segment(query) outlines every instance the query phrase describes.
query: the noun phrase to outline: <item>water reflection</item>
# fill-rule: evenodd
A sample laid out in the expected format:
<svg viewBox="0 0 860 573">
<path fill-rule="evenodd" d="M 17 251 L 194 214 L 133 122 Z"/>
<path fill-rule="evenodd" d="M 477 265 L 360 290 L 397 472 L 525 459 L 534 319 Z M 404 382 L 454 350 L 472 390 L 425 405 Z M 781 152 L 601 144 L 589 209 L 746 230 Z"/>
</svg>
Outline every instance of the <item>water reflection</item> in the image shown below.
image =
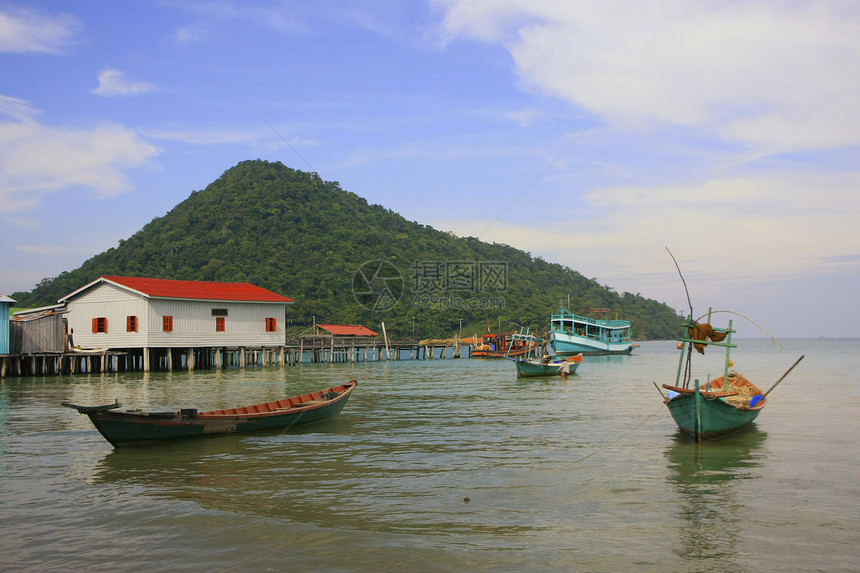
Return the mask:
<svg viewBox="0 0 860 573">
<path fill-rule="evenodd" d="M 673 552 L 687 562 L 693 570 L 722 571 L 745 571 L 750 567 L 740 560 L 743 542 L 743 524 L 747 508 L 741 481 L 757 477 L 762 460 L 759 450 L 768 434 L 752 426 L 746 430 L 717 441 L 699 444 L 678 433 L 670 447 L 664 453 L 669 469 L 668 480 L 678 494 L 678 510 L 683 520 L 678 546 Z"/>
<path fill-rule="evenodd" d="M 5 385 L 0 385 L 0 459 L 4 458 L 6 454 L 6 439 L 11 430 L 10 429 L 11 407 L 7 389 Z M 1 474 L 6 464 L 0 467 Z"/>
</svg>

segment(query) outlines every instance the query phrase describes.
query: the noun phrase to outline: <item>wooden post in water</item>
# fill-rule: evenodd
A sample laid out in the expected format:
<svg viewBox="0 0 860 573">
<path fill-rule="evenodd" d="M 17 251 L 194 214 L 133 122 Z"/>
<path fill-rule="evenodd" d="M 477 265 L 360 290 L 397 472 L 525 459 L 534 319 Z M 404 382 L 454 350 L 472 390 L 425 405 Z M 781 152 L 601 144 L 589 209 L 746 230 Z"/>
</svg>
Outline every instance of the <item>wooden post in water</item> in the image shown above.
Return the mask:
<svg viewBox="0 0 860 573">
<path fill-rule="evenodd" d="M 391 358 L 388 339 L 384 322 L 384 320 L 381 324 L 383 332 L 384 339 L 386 351 L 386 359 L 390 361 Z"/>
</svg>

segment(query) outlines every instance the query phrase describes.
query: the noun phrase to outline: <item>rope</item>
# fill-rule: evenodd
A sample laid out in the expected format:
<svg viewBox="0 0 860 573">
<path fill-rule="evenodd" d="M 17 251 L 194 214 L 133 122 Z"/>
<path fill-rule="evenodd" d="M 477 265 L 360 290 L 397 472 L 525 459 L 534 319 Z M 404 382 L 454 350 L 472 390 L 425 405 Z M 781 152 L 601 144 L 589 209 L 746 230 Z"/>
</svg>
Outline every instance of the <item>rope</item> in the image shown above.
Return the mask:
<svg viewBox="0 0 860 573">
<path fill-rule="evenodd" d="M 776 337 L 765 329 L 760 325 L 750 318 L 739 313 L 733 311 L 727 310 L 717 310 L 715 311 L 711 311 L 699 317 L 695 322 L 697 322 L 709 314 L 722 313 L 727 313 L 732 314 L 749 321 L 761 330 L 766 334 L 784 350 L 787 350 L 787 347 L 780 342 Z"/>
<path fill-rule="evenodd" d="M 571 465 L 576 464 L 587 459 L 608 448 L 625 438 L 643 425 L 659 411 L 662 409 L 662 405 L 653 412 L 644 418 L 640 423 L 618 438 L 608 443 L 594 451 L 571 463 Z"/>
</svg>

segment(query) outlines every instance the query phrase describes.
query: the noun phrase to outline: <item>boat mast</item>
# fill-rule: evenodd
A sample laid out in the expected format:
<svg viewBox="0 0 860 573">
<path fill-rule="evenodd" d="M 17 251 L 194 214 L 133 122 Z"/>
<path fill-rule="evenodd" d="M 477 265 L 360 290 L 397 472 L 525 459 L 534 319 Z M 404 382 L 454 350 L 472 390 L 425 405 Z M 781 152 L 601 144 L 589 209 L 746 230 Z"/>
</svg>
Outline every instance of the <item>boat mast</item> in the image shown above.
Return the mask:
<svg viewBox="0 0 860 573">
<path fill-rule="evenodd" d="M 732 320 L 729 320 L 728 327 L 728 332 L 726 342 L 726 355 L 724 369 L 724 387 L 723 389 L 726 393 L 728 390 L 728 370 L 731 363 L 730 356 L 730 349 L 732 348 L 731 341 L 731 337 L 733 332 L 732 324 Z"/>
</svg>

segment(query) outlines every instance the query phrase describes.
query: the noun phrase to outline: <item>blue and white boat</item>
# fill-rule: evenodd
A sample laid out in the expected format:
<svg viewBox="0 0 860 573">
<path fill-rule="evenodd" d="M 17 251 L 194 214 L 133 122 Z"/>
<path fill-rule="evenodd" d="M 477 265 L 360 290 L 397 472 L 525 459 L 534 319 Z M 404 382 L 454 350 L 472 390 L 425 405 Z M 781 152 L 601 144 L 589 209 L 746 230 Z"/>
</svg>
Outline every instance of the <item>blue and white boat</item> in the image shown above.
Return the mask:
<svg viewBox="0 0 860 573">
<path fill-rule="evenodd" d="M 635 346 L 631 338 L 631 325 L 630 320 L 608 319 L 609 309 L 590 309 L 587 316 L 576 315 L 562 307 L 558 312 L 551 315 L 550 335 L 550 343 L 555 353 L 561 356 L 569 356 L 581 353 L 585 355 L 603 355 L 630 354 Z"/>
</svg>

